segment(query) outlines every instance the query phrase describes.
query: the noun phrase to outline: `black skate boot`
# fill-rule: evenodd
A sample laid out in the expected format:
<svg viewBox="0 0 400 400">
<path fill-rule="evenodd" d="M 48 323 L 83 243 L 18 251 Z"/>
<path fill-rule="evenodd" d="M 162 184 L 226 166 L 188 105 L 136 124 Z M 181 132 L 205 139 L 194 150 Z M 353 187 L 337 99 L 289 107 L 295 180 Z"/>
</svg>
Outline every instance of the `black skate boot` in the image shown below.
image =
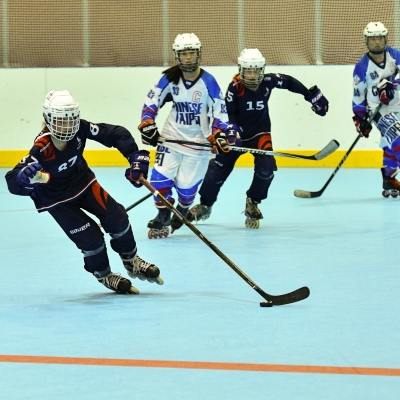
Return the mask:
<svg viewBox="0 0 400 400">
<path fill-rule="evenodd" d="M 171 234 L 176 230 L 180 229 L 182 227 L 183 223 L 181 219 L 179 218 L 174 214 L 172 217 L 171 222 Z M 184 217 L 186 217 L 189 211 L 188 206 L 185 207 L 180 204 L 178 204 L 177 209 L 183 216 Z"/>
<path fill-rule="evenodd" d="M 387 198 L 391 196 L 391 197 L 395 198 L 399 196 L 400 192 L 400 183 L 394 176 L 398 174 L 396 172 L 394 175 L 390 176 L 385 175 L 384 168 L 381 168 L 382 175 L 383 181 L 383 186 L 382 186 L 384 190 L 382 192 L 383 197 Z"/>
<path fill-rule="evenodd" d="M 139 294 L 139 290 L 131 285 L 131 281 L 123 277 L 119 274 L 111 272 L 104 276 L 100 277 L 97 276 L 96 271 L 94 274 L 98 281 L 102 284 L 109 289 L 119 293 Z"/>
<path fill-rule="evenodd" d="M 146 280 L 151 283 L 156 283 L 160 285 L 164 285 L 164 282 L 160 275 L 160 269 L 155 265 L 150 263 L 143 260 L 136 254 L 132 257 L 125 257 L 122 255 L 120 255 L 122 261 L 128 273 L 131 278 L 138 278 L 141 280 Z"/>
<path fill-rule="evenodd" d="M 209 218 L 211 214 L 212 208 L 212 204 L 211 206 L 205 205 L 201 198 L 200 204 L 196 205 L 189 210 L 186 217 L 188 221 L 193 222 L 191 221 L 196 221 L 205 220 Z"/>
<path fill-rule="evenodd" d="M 171 212 L 167 207 L 158 208 L 158 213 L 156 217 L 148 223 L 147 227 L 150 228 L 148 235 L 149 239 L 156 238 L 164 238 L 168 237 L 169 233 L 169 227 L 171 224 Z"/>
<path fill-rule="evenodd" d="M 259 220 L 264 218 L 261 212 L 258 208 L 259 201 L 252 200 L 250 197 L 247 197 L 246 202 L 246 208 L 244 212 L 246 217 L 245 226 L 248 228 L 254 229 L 258 229 L 259 227 Z"/>
</svg>

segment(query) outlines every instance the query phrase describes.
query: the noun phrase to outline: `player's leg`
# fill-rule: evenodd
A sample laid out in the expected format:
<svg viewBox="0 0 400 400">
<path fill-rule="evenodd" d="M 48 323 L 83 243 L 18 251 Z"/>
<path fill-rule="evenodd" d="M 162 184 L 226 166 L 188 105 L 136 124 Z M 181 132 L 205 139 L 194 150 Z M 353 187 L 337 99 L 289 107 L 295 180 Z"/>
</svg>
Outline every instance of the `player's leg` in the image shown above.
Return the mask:
<svg viewBox="0 0 400 400">
<path fill-rule="evenodd" d="M 247 218 L 245 223 L 246 227 L 258 229 L 259 225 L 259 220 L 264 217 L 258 207 L 262 200 L 266 199 L 268 196 L 268 191 L 274 177 L 274 173 L 277 169 L 275 158 L 271 156 L 255 155 L 254 171 L 252 182 L 246 194 L 246 201 L 245 214 Z"/>
<path fill-rule="evenodd" d="M 380 118 L 376 124 L 381 133 L 382 137 L 380 142 L 380 146 L 383 150 L 383 167 L 381 170 L 383 183 L 382 184 L 383 190 L 382 194 L 385 198 L 390 196 L 395 197 L 399 196 L 400 186 L 400 182 L 395 177 L 398 172 L 398 167 L 400 163 L 400 127 L 399 114 L 390 113 L 380 117 Z"/>
<path fill-rule="evenodd" d="M 193 202 L 199 187 L 203 179 L 207 169 L 209 158 L 208 156 L 200 156 L 196 155 L 194 156 L 184 155 L 178 169 L 175 179 L 175 188 L 178 198 L 177 210 L 186 218 L 190 206 Z M 174 213 L 171 220 L 171 231 L 173 232 L 178 229 L 184 224 Z"/>
<path fill-rule="evenodd" d="M 152 186 L 158 190 L 160 194 L 164 196 L 170 203 L 174 204 L 174 200 L 172 197 L 172 189 L 174 186 L 174 181 L 176 172 L 182 160 L 182 155 L 169 149 L 168 147 L 159 145 L 157 148 L 156 157 L 156 162 L 152 170 L 150 182 Z M 171 211 L 154 195 L 154 202 L 158 212 L 155 218 L 149 221 L 147 227 L 150 228 L 148 235 L 149 238 L 166 238 L 169 234 L 169 227 L 171 224 Z"/>
<path fill-rule="evenodd" d="M 200 203 L 190 209 L 187 215 L 187 219 L 190 221 L 206 220 L 210 216 L 213 204 L 217 201 L 218 194 L 221 188 L 232 171 L 236 161 L 242 154 L 242 153 L 232 151 L 225 154 L 218 154 L 215 158 L 209 161 L 207 170 L 203 181 L 199 191 L 200 199 Z"/>
<path fill-rule="evenodd" d="M 84 268 L 95 276 L 98 281 L 111 290 L 122 293 L 140 293 L 137 289 L 132 286 L 130 281 L 118 274 L 112 272 L 110 266 L 103 234 L 97 223 L 79 208 L 75 201 L 74 203 L 66 205 L 61 205 L 49 210 L 50 215 L 54 218 L 67 235 L 83 253 L 84 261 Z"/>
<path fill-rule="evenodd" d="M 96 182 L 91 188 L 91 193 L 87 193 L 81 200 L 81 207 L 98 217 L 104 230 L 112 237 L 110 243 L 113 250 L 118 253 L 130 277 L 137 278 L 153 283 L 163 284 L 163 280 L 160 275 L 160 269 L 155 265 L 143 260 L 138 256 L 136 243 L 128 216 L 123 206 L 118 203 Z"/>
</svg>

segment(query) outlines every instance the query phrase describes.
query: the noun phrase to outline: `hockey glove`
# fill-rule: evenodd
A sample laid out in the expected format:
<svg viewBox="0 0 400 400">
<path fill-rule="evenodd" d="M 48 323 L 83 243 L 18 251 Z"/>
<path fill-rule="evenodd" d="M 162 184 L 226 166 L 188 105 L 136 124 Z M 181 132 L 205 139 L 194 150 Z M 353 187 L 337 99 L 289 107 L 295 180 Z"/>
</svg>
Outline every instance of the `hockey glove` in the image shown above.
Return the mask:
<svg viewBox="0 0 400 400">
<path fill-rule="evenodd" d="M 356 129 L 360 136 L 363 136 L 367 138 L 369 137 L 369 134 L 372 129 L 372 126 L 366 117 L 363 118 L 356 114 L 353 116 L 353 120 L 356 127 Z"/>
<path fill-rule="evenodd" d="M 23 186 L 23 187 L 36 185 L 38 183 L 31 183 L 31 180 L 35 177 L 37 173 L 43 169 L 43 168 L 40 164 L 36 162 L 28 165 L 21 169 L 18 173 L 16 178 L 19 185 Z"/>
<path fill-rule="evenodd" d="M 157 127 L 153 119 L 149 119 L 141 122 L 138 128 L 141 133 L 141 136 L 143 144 L 150 145 L 154 147 L 158 145 L 158 139 L 160 135 Z"/>
<path fill-rule="evenodd" d="M 211 135 L 206 139 L 212 144 L 211 151 L 214 154 L 227 153 L 230 151 L 228 142 L 227 142 L 225 133 L 220 130 L 216 130 L 214 134 Z"/>
<path fill-rule="evenodd" d="M 329 107 L 329 102 L 318 88 L 317 86 L 314 86 L 309 89 L 310 94 L 305 98 L 305 99 L 312 104 L 312 105 L 311 109 L 317 114 L 321 116 L 325 116 L 328 111 Z"/>
<path fill-rule="evenodd" d="M 398 83 L 397 81 L 393 82 L 393 83 L 385 79 L 383 79 L 377 86 L 380 102 L 384 105 L 389 105 L 390 101 L 394 98 L 395 89 L 397 88 Z"/>
<path fill-rule="evenodd" d="M 131 184 L 137 188 L 139 188 L 143 185 L 138 181 L 142 175 L 144 179 L 147 179 L 150 159 L 149 152 L 145 150 L 140 150 L 128 156 L 128 159 L 132 167 L 126 169 L 125 173 L 125 177 L 129 180 Z"/>
<path fill-rule="evenodd" d="M 242 128 L 235 124 L 230 124 L 227 126 L 226 133 L 226 140 L 230 146 L 241 146 L 242 144 L 240 133 L 242 132 Z"/>
</svg>

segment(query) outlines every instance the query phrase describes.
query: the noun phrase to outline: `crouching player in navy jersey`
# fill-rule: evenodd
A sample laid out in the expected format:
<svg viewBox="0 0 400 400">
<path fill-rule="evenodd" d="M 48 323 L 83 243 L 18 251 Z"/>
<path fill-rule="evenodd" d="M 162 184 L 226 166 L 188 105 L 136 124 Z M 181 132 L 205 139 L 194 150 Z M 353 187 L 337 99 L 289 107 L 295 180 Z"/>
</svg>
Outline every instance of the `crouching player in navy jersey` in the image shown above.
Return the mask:
<svg viewBox="0 0 400 400">
<path fill-rule="evenodd" d="M 106 287 L 116 292 L 136 294 L 140 292 L 131 285 L 131 281 L 111 271 L 104 236 L 97 223 L 85 211 L 89 212 L 99 219 L 102 227 L 111 237 L 111 248 L 119 254 L 129 276 L 162 285 L 163 281 L 158 267 L 138 257 L 136 244 L 130 223 L 124 207 L 115 201 L 101 186 L 84 158 L 83 153 L 87 139 L 94 140 L 108 147 L 115 147 L 126 157 L 131 165 L 125 172 L 126 178 L 136 187 L 142 186 L 137 180 L 142 176 L 147 177 L 149 161 L 149 153 L 145 150 L 138 150 L 138 146 L 129 131 L 123 127 L 102 123 L 95 124 L 80 118 L 79 105 L 67 90 L 62 91 L 52 91 L 47 94 L 43 106 L 44 128 L 36 138 L 28 155 L 12 170 L 5 174 L 9 190 L 13 194 L 31 197 L 39 213 L 47 210 L 83 254 L 85 269 L 92 274 Z"/>
<path fill-rule="evenodd" d="M 228 125 L 228 116 L 223 95 L 219 86 L 214 77 L 200 67 L 201 53 L 201 44 L 197 36 L 191 32 L 177 35 L 172 47 L 178 64 L 164 71 L 162 77 L 148 93 L 142 110 L 141 121 L 139 128 L 143 143 L 157 146 L 160 136 L 155 120 L 159 110 L 168 102 L 172 102 L 172 108 L 161 132 L 163 138 L 204 143 L 213 143 L 212 152 L 229 152 L 229 145 L 224 132 Z M 177 209 L 185 216 L 196 195 L 198 188 L 204 177 L 210 157 L 209 149 L 204 147 L 165 142 L 157 147 L 155 164 L 151 176 L 151 183 L 169 202 L 174 203 L 171 189 L 175 189 L 178 198 Z M 174 215 L 171 220 L 171 211 L 154 196 L 155 205 L 158 211 L 157 216 L 148 223 L 149 233 L 149 238 L 163 238 L 169 236 L 169 225 L 173 231 L 182 227 L 182 221 Z"/>
<path fill-rule="evenodd" d="M 288 75 L 269 73 L 264 75 L 265 59 L 258 49 L 244 49 L 238 59 L 239 74 L 235 75 L 227 90 L 225 98 L 230 124 L 227 130 L 227 138 L 240 135 L 241 139 L 235 145 L 255 149 L 273 150 L 271 134 L 271 124 L 268 107 L 268 102 L 273 89 L 283 89 L 302 95 L 304 99 L 312 104 L 312 111 L 321 116 L 325 116 L 328 110 L 328 102 L 316 85 L 309 89 L 296 79 Z M 187 217 L 190 221 L 207 219 L 210 215 L 212 206 L 216 201 L 219 191 L 232 171 L 236 161 L 243 153 L 232 151 L 226 154 L 218 154 L 215 159 L 211 160 L 199 193 L 201 197 L 199 204 L 190 209 Z M 277 169 L 275 158 L 270 156 L 254 154 L 254 172 L 251 184 L 246 193 L 246 202 L 245 211 L 246 221 L 245 225 L 249 228 L 259 228 L 259 220 L 263 218 L 262 214 L 258 207 L 262 200 L 267 198 L 269 188 L 274 177 L 274 173 Z"/>
<path fill-rule="evenodd" d="M 383 182 L 383 197 L 398 197 L 400 190 L 400 183 L 395 177 L 399 171 L 400 163 L 400 98 L 399 89 L 400 79 L 396 79 L 400 62 L 400 51 L 396 48 L 387 46 L 388 30 L 381 22 L 369 22 L 364 31 L 364 39 L 368 50 L 355 65 L 353 76 L 354 93 L 352 105 L 354 114 L 353 119 L 359 135 L 368 138 L 372 127 L 368 117 L 374 115 L 373 120 L 381 135 L 380 146 L 383 150 L 383 166 L 381 170 Z M 381 104 L 379 112 L 375 114 L 376 108 Z"/>
</svg>

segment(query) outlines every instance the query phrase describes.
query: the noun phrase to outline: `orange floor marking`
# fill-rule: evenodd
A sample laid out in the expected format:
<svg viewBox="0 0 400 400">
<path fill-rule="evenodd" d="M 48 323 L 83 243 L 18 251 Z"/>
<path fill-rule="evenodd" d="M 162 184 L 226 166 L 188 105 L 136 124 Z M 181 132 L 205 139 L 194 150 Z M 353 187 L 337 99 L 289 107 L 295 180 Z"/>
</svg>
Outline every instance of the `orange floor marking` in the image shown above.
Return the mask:
<svg viewBox="0 0 400 400">
<path fill-rule="evenodd" d="M 400 376 L 400 368 L 384 368 L 350 367 L 320 366 L 294 365 L 264 364 L 235 363 L 213 362 L 176 361 L 154 360 L 140 360 L 120 359 L 98 358 L 65 357 L 43 356 L 0 355 L 0 362 L 19 363 L 52 364 L 75 365 L 108 366 L 131 367 L 168 368 L 193 369 L 218 370 L 239 371 L 274 372 L 299 373 L 330 374 L 359 375 L 388 376 Z"/>
</svg>

